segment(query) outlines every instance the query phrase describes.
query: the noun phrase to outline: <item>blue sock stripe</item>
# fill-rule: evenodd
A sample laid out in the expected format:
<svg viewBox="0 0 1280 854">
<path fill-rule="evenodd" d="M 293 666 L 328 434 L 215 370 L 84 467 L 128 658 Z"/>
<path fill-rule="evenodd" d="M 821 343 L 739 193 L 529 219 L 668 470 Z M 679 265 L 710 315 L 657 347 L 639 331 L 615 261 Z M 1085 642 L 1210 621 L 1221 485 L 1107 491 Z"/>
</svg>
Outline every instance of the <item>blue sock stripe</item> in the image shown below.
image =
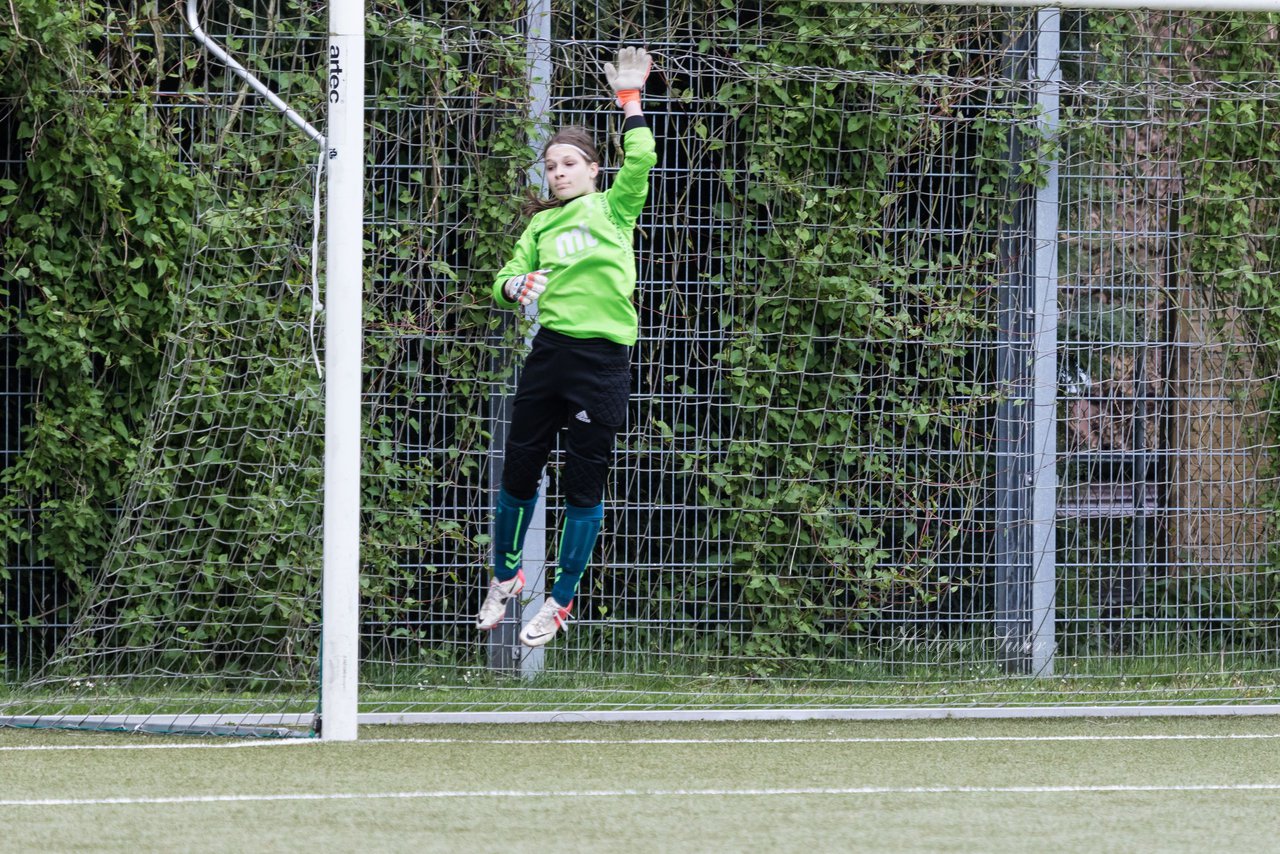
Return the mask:
<svg viewBox="0 0 1280 854">
<path fill-rule="evenodd" d="M 594 506 L 585 508 L 572 505 L 568 505 L 565 512 L 566 518 L 570 519 L 589 520 L 603 520 L 603 504 L 602 502 Z"/>
<path fill-rule="evenodd" d="M 503 489 L 499 489 L 495 510 L 493 540 L 495 553 L 494 562 L 494 573 L 499 580 L 505 581 L 516 576 L 522 565 L 523 542 L 532 519 L 532 510 L 536 505 L 538 498 L 537 494 L 527 500 L 516 499 Z"/>
</svg>

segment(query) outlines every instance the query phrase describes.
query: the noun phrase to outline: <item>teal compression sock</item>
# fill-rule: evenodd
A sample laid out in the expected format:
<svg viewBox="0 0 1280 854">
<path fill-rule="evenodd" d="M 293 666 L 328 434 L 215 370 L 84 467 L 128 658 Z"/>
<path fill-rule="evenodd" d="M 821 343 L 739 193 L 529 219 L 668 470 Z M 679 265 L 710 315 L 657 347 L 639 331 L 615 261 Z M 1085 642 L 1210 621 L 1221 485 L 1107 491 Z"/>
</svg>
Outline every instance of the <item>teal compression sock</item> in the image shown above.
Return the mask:
<svg viewBox="0 0 1280 854">
<path fill-rule="evenodd" d="M 495 561 L 495 576 L 501 581 L 506 581 L 514 577 L 521 568 L 524 540 L 529 527 L 538 498 L 537 494 L 527 500 L 520 500 L 500 488 L 496 504 L 493 532 Z"/>
<path fill-rule="evenodd" d="M 558 573 L 551 592 L 556 602 L 563 606 L 568 606 L 575 595 L 581 578 L 592 553 L 603 519 L 603 503 L 589 508 L 583 508 L 570 505 L 566 509 L 560 544 Z"/>
</svg>

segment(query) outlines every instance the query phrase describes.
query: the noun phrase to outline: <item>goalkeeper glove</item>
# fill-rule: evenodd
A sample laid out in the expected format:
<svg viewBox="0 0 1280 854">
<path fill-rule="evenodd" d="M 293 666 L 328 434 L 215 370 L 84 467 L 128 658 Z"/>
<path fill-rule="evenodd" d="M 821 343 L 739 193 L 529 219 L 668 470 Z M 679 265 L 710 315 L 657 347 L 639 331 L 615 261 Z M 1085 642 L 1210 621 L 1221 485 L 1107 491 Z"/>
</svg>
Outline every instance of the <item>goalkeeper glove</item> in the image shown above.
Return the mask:
<svg viewBox="0 0 1280 854">
<path fill-rule="evenodd" d="M 630 102 L 639 102 L 640 94 L 650 70 L 652 63 L 650 55 L 643 48 L 622 48 L 617 54 L 617 65 L 606 62 L 604 66 L 605 74 L 609 84 L 617 96 L 617 102 L 620 107 Z"/>
<path fill-rule="evenodd" d="M 548 270 L 543 269 L 512 277 L 504 284 L 503 291 L 508 300 L 528 306 L 538 299 L 545 290 L 547 279 L 546 274 Z"/>
</svg>

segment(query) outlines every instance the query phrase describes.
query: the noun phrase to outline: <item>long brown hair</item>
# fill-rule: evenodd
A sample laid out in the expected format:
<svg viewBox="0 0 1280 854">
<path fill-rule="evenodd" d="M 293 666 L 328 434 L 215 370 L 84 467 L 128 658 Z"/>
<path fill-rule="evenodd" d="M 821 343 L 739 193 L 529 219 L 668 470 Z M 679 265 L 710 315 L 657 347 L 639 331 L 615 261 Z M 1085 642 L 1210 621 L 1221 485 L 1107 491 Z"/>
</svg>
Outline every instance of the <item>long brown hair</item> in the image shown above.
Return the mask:
<svg viewBox="0 0 1280 854">
<path fill-rule="evenodd" d="M 588 130 L 580 126 L 567 126 L 556 132 L 548 141 L 544 147 L 542 155 L 544 159 L 549 148 L 558 144 L 567 144 L 579 149 L 585 154 L 589 162 L 598 164 L 600 160 L 598 151 Z M 521 207 L 522 216 L 530 217 L 539 212 L 561 206 L 566 202 L 554 197 L 540 197 L 536 189 L 530 189 Z"/>
</svg>

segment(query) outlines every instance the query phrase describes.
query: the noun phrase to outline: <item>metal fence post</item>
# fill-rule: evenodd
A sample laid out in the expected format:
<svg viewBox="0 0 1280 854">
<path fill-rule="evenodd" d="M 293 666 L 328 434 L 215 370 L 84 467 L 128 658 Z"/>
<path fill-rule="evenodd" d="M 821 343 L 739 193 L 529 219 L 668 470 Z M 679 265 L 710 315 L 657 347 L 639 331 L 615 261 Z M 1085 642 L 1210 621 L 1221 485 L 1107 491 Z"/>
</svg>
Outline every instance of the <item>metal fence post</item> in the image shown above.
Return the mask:
<svg viewBox="0 0 1280 854">
<path fill-rule="evenodd" d="M 1057 140 L 1061 70 L 1059 58 L 1061 14 L 1056 8 L 1039 10 L 1035 64 L 1036 98 L 1042 141 L 1040 160 L 1046 167 L 1045 180 L 1036 195 L 1034 237 L 1035 241 L 1033 314 L 1034 386 L 1032 458 L 1031 578 L 1030 605 L 1030 673 L 1039 676 L 1052 676 L 1055 647 L 1057 470 L 1058 308 L 1057 302 L 1059 205 Z"/>
<path fill-rule="evenodd" d="M 1058 164 L 1052 140 L 1058 123 L 1059 49 L 1059 13 L 1049 9 L 1036 12 L 1036 31 L 1024 30 L 1016 36 L 1009 73 L 1012 80 L 1029 79 L 1036 84 L 1035 102 L 1041 143 L 1029 150 L 1026 133 L 1014 125 L 1010 131 L 1010 161 L 1014 167 L 1007 185 L 1014 215 L 1000 246 L 1004 272 L 1001 292 L 997 372 L 1004 396 L 998 407 L 996 423 L 996 505 L 994 617 L 998 659 L 1006 672 L 1051 675 L 1054 649 L 1054 601 L 1056 585 L 1056 553 L 1057 307 Z M 1020 182 L 1020 163 L 1031 156 L 1046 167 L 1045 181 L 1029 205 Z"/>
</svg>

